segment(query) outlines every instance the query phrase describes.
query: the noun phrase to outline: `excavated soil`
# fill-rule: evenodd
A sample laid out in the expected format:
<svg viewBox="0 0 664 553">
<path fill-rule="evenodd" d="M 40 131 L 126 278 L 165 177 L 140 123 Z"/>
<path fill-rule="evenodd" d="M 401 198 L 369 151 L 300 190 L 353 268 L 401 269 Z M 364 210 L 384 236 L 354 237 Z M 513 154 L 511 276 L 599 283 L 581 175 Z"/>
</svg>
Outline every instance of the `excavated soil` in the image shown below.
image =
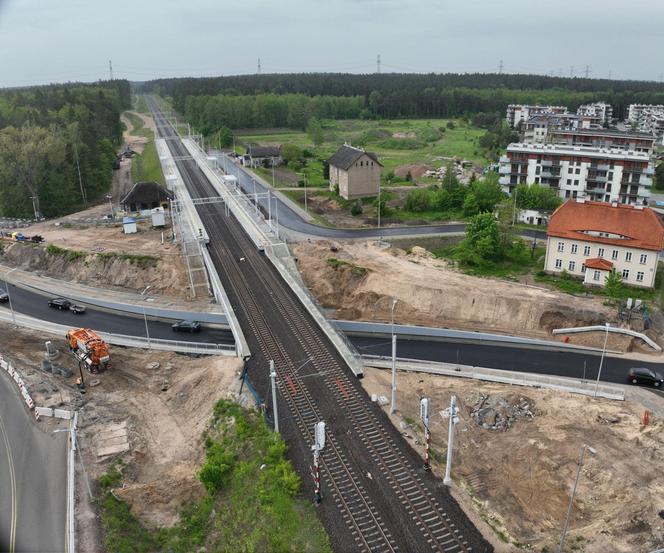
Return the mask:
<svg viewBox="0 0 664 553">
<path fill-rule="evenodd" d="M 189 288 L 185 265 L 177 247 L 167 240 L 161 245 L 161 232 L 142 225 L 138 234 L 124 235 L 120 228 L 110 227 L 68 228 L 54 227 L 43 234 L 49 242 L 62 248 L 82 253 L 73 259 L 69 254 L 48 253 L 47 246 L 27 243 L 4 242 L 0 257 L 0 263 L 50 277 L 88 285 L 128 291 L 140 291 L 150 284 L 151 292 L 176 297 L 187 298 Z M 125 256 L 150 256 L 144 259 Z"/>
<path fill-rule="evenodd" d="M 452 468 L 453 490 L 467 512 L 474 512 L 474 521 L 495 545 L 497 553 L 527 550 L 556 551 L 578 465 L 580 449 L 584 443 L 596 449 L 596 455 L 586 454 L 575 499 L 566 549 L 588 553 L 644 553 L 664 546 L 664 527 L 657 513 L 664 508 L 664 484 L 661 478 L 661 468 L 664 464 L 664 419 L 653 415 L 647 428 L 641 425 L 644 408 L 637 402 L 610 402 L 571 394 L 413 373 L 398 373 L 398 413 L 391 418 L 418 451 L 423 452 L 423 433 L 419 417 L 420 397 L 429 397 L 434 469 L 442 478 L 447 447 L 448 420 L 439 413 L 449 405 L 452 392 L 458 396 L 461 421 L 456 428 Z M 533 408 L 534 418 L 523 417 L 505 431 L 482 428 L 470 414 L 481 394 L 524 403 Z M 362 383 L 368 393 L 390 397 L 391 371 L 367 368 Z"/>
<path fill-rule="evenodd" d="M 409 255 L 403 250 L 374 242 L 334 243 L 335 251 L 331 251 L 329 242 L 293 244 L 292 248 L 305 281 L 323 307 L 333 310 L 335 318 L 389 322 L 391 314 L 391 299 L 396 298 L 395 323 L 467 329 L 552 339 L 550 331 L 555 328 L 599 324 L 612 320 L 616 315 L 615 309 L 605 306 L 599 298 L 580 298 L 528 285 L 466 275 L 450 268 L 446 262 L 435 258 L 426 250 L 414 246 Z M 602 347 L 604 336 L 602 332 L 583 335 L 569 335 L 568 342 Z M 632 338 L 610 335 L 609 348 L 624 351 L 633 348 Z M 331 258 L 337 259 L 342 263 L 328 262 Z"/>
</svg>

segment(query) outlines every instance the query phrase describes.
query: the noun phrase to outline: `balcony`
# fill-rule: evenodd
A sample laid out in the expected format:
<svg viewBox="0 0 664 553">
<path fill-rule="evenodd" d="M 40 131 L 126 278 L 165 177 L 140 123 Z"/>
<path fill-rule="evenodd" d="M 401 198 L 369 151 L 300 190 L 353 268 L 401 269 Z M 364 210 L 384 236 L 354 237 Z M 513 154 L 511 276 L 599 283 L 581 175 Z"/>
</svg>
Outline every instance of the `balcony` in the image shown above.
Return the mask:
<svg viewBox="0 0 664 553">
<path fill-rule="evenodd" d="M 511 163 L 511 161 L 509 157 L 505 155 L 499 157 L 499 163 L 503 164 L 504 163 Z"/>
<path fill-rule="evenodd" d="M 505 175 L 507 176 L 503 176 L 499 177 L 499 184 L 502 186 L 509 186 L 510 184 L 510 179 L 509 175 Z"/>
<path fill-rule="evenodd" d="M 598 164 L 597 166 L 597 170 L 600 171 L 608 171 L 610 170 L 610 166 L 607 164 Z"/>
<path fill-rule="evenodd" d="M 498 171 L 500 175 L 509 175 L 511 171 L 509 165 L 502 165 L 502 163 L 499 167 L 499 171 Z"/>
<path fill-rule="evenodd" d="M 588 177 L 586 178 L 587 182 L 591 182 L 606 183 L 608 179 L 607 176 L 603 175 L 594 175 L 589 173 Z"/>
</svg>

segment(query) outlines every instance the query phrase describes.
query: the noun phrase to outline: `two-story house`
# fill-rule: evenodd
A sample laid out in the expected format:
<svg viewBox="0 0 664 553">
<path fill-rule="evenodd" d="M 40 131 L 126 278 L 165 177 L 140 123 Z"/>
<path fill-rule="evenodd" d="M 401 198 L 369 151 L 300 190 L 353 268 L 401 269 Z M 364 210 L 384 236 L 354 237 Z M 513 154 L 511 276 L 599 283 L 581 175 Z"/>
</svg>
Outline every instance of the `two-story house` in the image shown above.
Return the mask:
<svg viewBox="0 0 664 553">
<path fill-rule="evenodd" d="M 550 273 L 567 273 L 582 279 L 588 285 L 603 286 L 607 277 L 612 270 L 616 270 L 625 284 L 636 287 L 653 288 L 660 253 L 664 245 L 664 224 L 654 211 L 646 206 L 576 200 L 569 200 L 557 209 L 550 218 L 547 236 L 545 270 Z"/>
<path fill-rule="evenodd" d="M 381 165 L 376 154 L 345 144 L 328 160 L 329 170 L 330 191 L 337 187 L 340 196 L 347 200 L 356 198 L 376 196 L 379 190 L 380 182 Z"/>
</svg>

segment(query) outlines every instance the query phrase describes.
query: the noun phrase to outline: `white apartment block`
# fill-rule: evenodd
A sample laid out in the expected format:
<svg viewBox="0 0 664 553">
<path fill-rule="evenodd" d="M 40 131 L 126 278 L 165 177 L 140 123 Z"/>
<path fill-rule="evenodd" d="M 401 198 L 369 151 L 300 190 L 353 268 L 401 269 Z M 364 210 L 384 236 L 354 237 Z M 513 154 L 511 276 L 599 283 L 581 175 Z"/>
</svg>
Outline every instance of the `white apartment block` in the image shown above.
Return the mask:
<svg viewBox="0 0 664 553">
<path fill-rule="evenodd" d="M 568 110 L 567 107 L 561 106 L 547 106 L 531 105 L 509 104 L 506 113 L 506 118 L 507 124 L 514 128 L 518 127 L 520 123 L 526 122 L 532 117 L 540 115 L 546 115 L 567 114 Z"/>
<path fill-rule="evenodd" d="M 664 137 L 664 105 L 631 104 L 628 109 L 628 122 L 632 127 L 641 132 L 649 133 L 659 138 Z"/>
<path fill-rule="evenodd" d="M 547 246 L 545 264 L 545 271 L 555 274 L 565 273 L 582 279 L 588 285 L 603 286 L 610 272 L 614 270 L 621 276 L 624 283 L 630 286 L 649 288 L 654 286 L 659 257 L 664 243 L 664 225 L 656 213 L 646 207 L 570 200 L 557 209 L 550 218 L 547 234 Z"/>
<path fill-rule="evenodd" d="M 613 109 L 611 105 L 605 102 L 597 102 L 593 103 L 580 105 L 577 110 L 577 114 L 582 120 L 587 121 L 590 126 L 606 127 L 610 124 L 613 118 Z"/>
<path fill-rule="evenodd" d="M 559 128 L 555 129 L 549 129 L 547 136 L 547 142 L 572 146 L 581 146 L 601 148 L 611 148 L 629 151 L 640 152 L 645 152 L 652 156 L 654 149 L 654 145 L 655 139 L 652 134 L 622 131 L 614 129 L 586 129 L 582 128 L 574 129 L 566 129 Z"/>
<path fill-rule="evenodd" d="M 523 142 L 528 143 L 542 143 L 549 142 L 549 136 L 552 131 L 563 129 L 570 130 L 579 128 L 582 123 L 577 115 L 573 114 L 559 114 L 555 115 L 539 115 L 532 117 L 522 124 Z"/>
<path fill-rule="evenodd" d="M 629 204 L 647 205 L 651 192 L 654 166 L 648 153 L 604 148 L 550 144 L 536 144 L 514 143 L 508 146 L 505 155 L 501 156 L 499 166 L 499 180 L 502 190 L 511 195 L 519 184 L 539 184 L 555 190 L 562 199 L 586 199 L 596 201 Z"/>
</svg>

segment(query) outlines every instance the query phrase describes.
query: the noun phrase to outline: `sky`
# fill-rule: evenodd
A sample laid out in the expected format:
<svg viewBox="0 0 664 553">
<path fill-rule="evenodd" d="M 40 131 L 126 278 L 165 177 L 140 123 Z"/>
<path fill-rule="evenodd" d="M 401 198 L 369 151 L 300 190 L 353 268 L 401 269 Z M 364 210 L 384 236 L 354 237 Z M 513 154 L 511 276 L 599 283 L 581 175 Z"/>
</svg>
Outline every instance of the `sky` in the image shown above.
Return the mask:
<svg viewBox="0 0 664 553">
<path fill-rule="evenodd" d="M 587 68 L 591 77 L 649 80 L 664 80 L 664 37 L 660 26 L 664 18 L 664 2 L 657 0 L 363 0 L 135 0 L 126 3 L 103 0 L 0 0 L 0 88 L 66 81 L 91 81 L 109 77 L 109 59 L 116 77 L 138 81 L 171 76 L 207 76 L 256 73 L 259 57 L 263 73 L 306 72 L 338 72 L 367 73 L 376 72 L 376 57 L 381 54 L 381 72 L 498 72 L 502 60 L 505 73 L 528 73 L 584 76 Z"/>
</svg>

